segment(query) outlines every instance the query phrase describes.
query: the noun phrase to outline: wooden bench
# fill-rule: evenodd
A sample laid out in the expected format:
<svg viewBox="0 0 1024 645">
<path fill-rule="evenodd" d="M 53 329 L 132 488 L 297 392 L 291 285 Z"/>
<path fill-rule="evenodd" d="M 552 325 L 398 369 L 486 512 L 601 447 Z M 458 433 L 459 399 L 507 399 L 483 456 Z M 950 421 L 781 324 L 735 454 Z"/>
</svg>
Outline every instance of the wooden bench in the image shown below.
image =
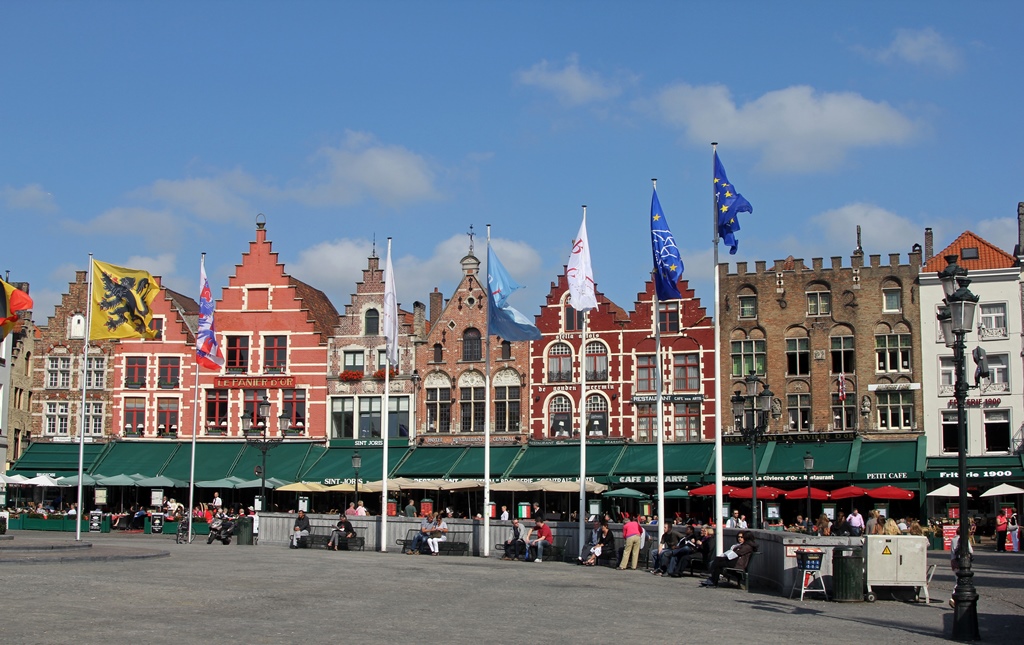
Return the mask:
<svg viewBox="0 0 1024 645">
<path fill-rule="evenodd" d="M 722 579 L 736 584 L 739 589 L 750 591 L 749 578 L 749 569 L 755 557 L 759 555 L 758 551 L 753 552 L 748 560 L 746 569 L 741 569 L 733 567 L 729 567 L 722 570 Z"/>
<path fill-rule="evenodd" d="M 319 548 L 326 549 L 330 541 L 333 527 L 328 527 L 316 526 L 310 528 L 309 536 L 306 539 L 306 544 L 305 548 Z M 357 536 L 339 541 L 339 550 L 356 550 L 363 551 L 365 544 L 365 538 L 361 536 Z M 304 548 L 300 540 L 299 548 Z"/>
</svg>

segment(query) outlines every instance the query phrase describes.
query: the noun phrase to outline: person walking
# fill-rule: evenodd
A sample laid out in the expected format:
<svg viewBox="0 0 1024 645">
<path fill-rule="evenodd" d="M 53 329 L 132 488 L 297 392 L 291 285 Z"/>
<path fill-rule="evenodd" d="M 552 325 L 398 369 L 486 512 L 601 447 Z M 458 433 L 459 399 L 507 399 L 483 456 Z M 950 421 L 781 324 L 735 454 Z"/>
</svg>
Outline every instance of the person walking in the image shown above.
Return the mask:
<svg viewBox="0 0 1024 645">
<path fill-rule="evenodd" d="M 1010 539 L 1011 548 L 1010 550 L 1014 552 L 1019 552 L 1019 531 L 1018 516 L 1016 511 L 1013 510 L 1008 520 L 1007 534 Z"/>
<path fill-rule="evenodd" d="M 998 552 L 1006 552 L 1006 542 L 1008 527 L 1008 521 L 1005 510 L 1000 510 L 996 518 L 995 529 L 996 548 L 994 549 Z"/>
</svg>

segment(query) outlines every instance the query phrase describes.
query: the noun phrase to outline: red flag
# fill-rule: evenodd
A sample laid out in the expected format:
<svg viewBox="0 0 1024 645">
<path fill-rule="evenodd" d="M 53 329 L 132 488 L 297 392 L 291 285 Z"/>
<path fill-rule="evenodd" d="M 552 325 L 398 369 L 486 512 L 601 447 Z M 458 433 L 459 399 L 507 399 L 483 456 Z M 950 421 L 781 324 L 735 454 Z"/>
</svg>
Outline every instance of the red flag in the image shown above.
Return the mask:
<svg viewBox="0 0 1024 645">
<path fill-rule="evenodd" d="M 0 279 L 0 288 L 2 292 L 0 296 L 0 342 L 18 326 L 19 318 L 16 312 L 20 311 L 31 310 L 34 303 L 29 295 Z"/>
</svg>

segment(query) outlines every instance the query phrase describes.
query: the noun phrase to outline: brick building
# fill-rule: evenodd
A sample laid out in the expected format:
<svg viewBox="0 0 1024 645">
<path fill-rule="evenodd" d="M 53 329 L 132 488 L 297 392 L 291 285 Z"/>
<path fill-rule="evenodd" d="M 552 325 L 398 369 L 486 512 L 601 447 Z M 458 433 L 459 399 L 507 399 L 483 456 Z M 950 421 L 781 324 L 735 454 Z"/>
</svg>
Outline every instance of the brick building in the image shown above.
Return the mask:
<svg viewBox="0 0 1024 645">
<path fill-rule="evenodd" d="M 384 272 L 376 255 L 371 255 L 363 276 L 338 322 L 328 346 L 328 372 L 330 425 L 329 440 L 380 438 L 382 425 L 381 409 L 386 361 L 386 346 L 382 324 L 385 291 Z M 421 375 L 416 369 L 416 341 L 425 337 L 425 305 L 416 301 L 413 314 L 399 309 L 399 366 L 392 369 L 389 397 L 389 437 L 411 437 L 416 429 L 415 400 Z"/>
<path fill-rule="evenodd" d="M 738 262 L 733 273 L 726 262 L 718 266 L 721 288 L 718 306 L 721 317 L 723 345 L 720 358 L 723 377 L 721 395 L 726 401 L 738 390 L 743 390 L 742 378 L 752 372 L 769 385 L 781 405 L 782 418 L 771 422 L 769 433 L 822 437 L 820 433 L 842 433 L 842 438 L 852 438 L 857 434 L 891 438 L 911 438 L 924 431 L 923 418 L 920 298 L 918 276 L 921 266 L 921 248 L 915 244 L 906 264 L 900 264 L 900 254 L 889 254 L 887 264 L 877 255 L 865 257 L 858 244 L 848 267 L 842 266 L 842 257 L 833 257 L 829 267 L 816 257 L 808 267 L 802 259 L 777 260 L 770 269 L 764 261 L 758 261 L 751 273 L 746 262 Z M 726 433 L 734 431 L 730 423 L 724 422 Z"/>
<path fill-rule="evenodd" d="M 32 364 L 34 398 L 31 406 L 33 418 L 32 441 L 65 442 L 77 440 L 82 410 L 82 375 L 84 370 L 86 383 L 85 438 L 86 442 L 104 440 L 110 436 L 113 395 L 110 385 L 113 372 L 113 357 L 117 348 L 117 341 L 111 340 L 90 341 L 86 370 L 82 369 L 83 351 L 87 336 L 88 290 L 88 271 L 76 271 L 75 278 L 57 306 L 53 316 L 48 317 L 46 326 L 40 328 L 36 343 L 35 359 Z"/>
<path fill-rule="evenodd" d="M 471 245 L 469 253 L 460 261 L 463 275 L 451 298 L 444 302 L 443 295 L 435 289 L 429 296 L 429 326 L 424 337 L 422 349 L 416 356 L 416 368 L 422 377 L 422 394 L 417 403 L 419 420 L 416 432 L 421 444 L 480 443 L 484 432 L 486 348 L 490 347 L 491 371 L 491 429 L 493 443 L 518 443 L 526 431 L 523 421 L 529 394 L 528 370 L 530 363 L 528 342 L 511 342 L 487 336 L 487 305 L 489 300 L 486 286 L 480 280 L 480 260 L 475 256 Z"/>
<path fill-rule="evenodd" d="M 588 313 L 586 348 L 586 434 L 588 438 L 616 438 L 644 442 L 656 442 L 657 405 L 633 398 L 655 396 L 659 369 L 663 383 L 664 435 L 666 442 L 694 442 L 714 438 L 714 328 L 705 310 L 685 280 L 679 283 L 682 299 L 659 303 L 662 353 L 658 363 L 653 322 L 654 284 L 649 281 L 638 295 L 632 312 L 626 312 L 598 291 L 598 307 Z M 533 400 L 530 421 L 531 437 L 562 440 L 580 436 L 582 316 L 568 304 L 568 283 L 564 272 L 551 286 L 537 323 L 544 338 L 531 344 L 531 376 Z"/>
</svg>

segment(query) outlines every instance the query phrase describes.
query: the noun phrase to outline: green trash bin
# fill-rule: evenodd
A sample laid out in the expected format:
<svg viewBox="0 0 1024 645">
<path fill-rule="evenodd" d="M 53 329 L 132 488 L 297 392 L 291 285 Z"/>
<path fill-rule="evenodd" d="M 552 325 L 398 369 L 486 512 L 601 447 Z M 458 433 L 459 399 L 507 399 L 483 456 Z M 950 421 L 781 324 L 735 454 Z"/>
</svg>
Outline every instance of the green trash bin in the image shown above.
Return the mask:
<svg viewBox="0 0 1024 645">
<path fill-rule="evenodd" d="M 239 518 L 236 536 L 237 540 L 236 545 L 248 545 L 250 546 L 254 544 L 253 535 L 253 519 L 250 515 L 245 517 Z"/>
<path fill-rule="evenodd" d="M 833 549 L 832 566 L 833 600 L 840 602 L 859 602 L 864 600 L 864 590 L 865 586 L 864 577 L 863 548 L 859 547 L 837 547 Z"/>
</svg>

